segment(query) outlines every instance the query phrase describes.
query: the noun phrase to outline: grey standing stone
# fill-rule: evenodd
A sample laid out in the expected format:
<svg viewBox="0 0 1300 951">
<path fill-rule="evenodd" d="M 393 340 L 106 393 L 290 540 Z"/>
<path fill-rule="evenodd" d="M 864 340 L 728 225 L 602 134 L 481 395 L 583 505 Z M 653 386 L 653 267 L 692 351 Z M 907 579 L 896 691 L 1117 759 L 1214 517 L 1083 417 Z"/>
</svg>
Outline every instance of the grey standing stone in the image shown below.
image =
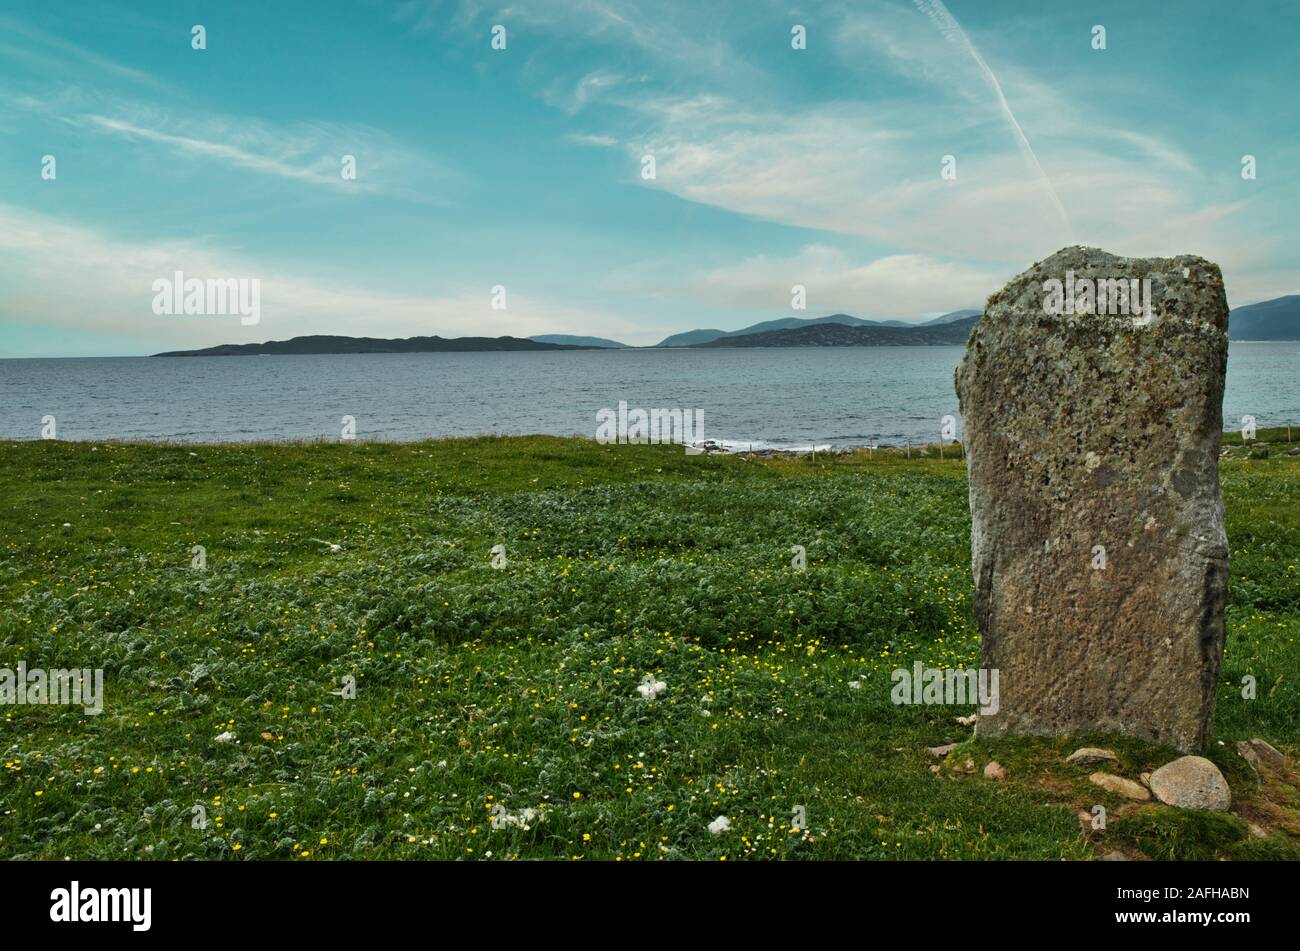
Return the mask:
<svg viewBox="0 0 1300 951">
<path fill-rule="evenodd" d="M 1034 265 L 991 297 L 956 374 L 968 459 L 975 611 L 982 636 L 982 666 L 1000 671 L 998 710 L 979 719 L 978 734 L 1068 734 L 1079 731 L 1119 732 L 1189 750 L 1201 749 L 1208 740 L 1225 634 L 1223 612 L 1228 574 L 1228 554 L 1218 476 L 1228 312 L 1220 268 L 1199 257 L 1131 259 L 1084 247 L 1069 247 Z M 1067 273 L 1094 281 L 1150 280 L 1149 313 L 1044 313 L 1046 280 L 1066 281 Z"/>
</svg>

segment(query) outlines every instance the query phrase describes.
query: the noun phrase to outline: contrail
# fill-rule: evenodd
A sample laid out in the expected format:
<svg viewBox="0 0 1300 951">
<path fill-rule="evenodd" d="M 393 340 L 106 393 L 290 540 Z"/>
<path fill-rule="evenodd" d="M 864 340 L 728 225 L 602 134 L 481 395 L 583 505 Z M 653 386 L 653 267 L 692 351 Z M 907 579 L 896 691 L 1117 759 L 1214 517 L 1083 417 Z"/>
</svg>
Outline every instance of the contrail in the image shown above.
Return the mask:
<svg viewBox="0 0 1300 951">
<path fill-rule="evenodd" d="M 926 15 L 949 42 L 964 50 L 972 57 L 996 95 L 1002 111 L 1015 132 L 1021 150 L 1034 167 L 1065 227 L 1071 243 L 1075 243 L 1074 232 L 1067 213 L 1057 193 L 1033 151 L 1023 130 L 1010 108 L 999 82 L 991 69 L 947 8 L 942 0 L 912 0 L 917 9 Z"/>
</svg>

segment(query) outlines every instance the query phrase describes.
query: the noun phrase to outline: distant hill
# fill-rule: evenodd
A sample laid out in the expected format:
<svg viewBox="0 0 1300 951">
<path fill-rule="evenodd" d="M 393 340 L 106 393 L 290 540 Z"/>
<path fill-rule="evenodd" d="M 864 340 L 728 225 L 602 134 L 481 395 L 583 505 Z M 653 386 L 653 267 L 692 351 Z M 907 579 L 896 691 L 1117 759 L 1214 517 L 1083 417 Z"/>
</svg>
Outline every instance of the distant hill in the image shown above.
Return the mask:
<svg viewBox="0 0 1300 951">
<path fill-rule="evenodd" d="M 939 345 L 964 344 L 982 312 L 977 309 L 961 309 L 918 323 L 866 319 L 840 313 L 817 318 L 786 317 L 760 322 L 738 330 L 698 329 L 668 336 L 655 347 L 799 347 Z M 298 336 L 284 341 L 221 345 L 202 349 L 159 353 L 159 357 L 300 354 L 537 351 L 628 348 L 626 344 L 606 338 L 565 334 L 543 334 L 524 339 L 510 336 L 444 338 L 435 335 L 393 339 L 331 335 Z M 1234 341 L 1300 341 L 1300 295 L 1290 295 L 1233 309 L 1230 313 L 1229 336 Z"/>
<path fill-rule="evenodd" d="M 1288 295 L 1280 298 L 1232 309 L 1229 316 L 1229 336 L 1230 340 L 1256 341 L 1279 340 L 1300 341 L 1300 295 Z"/>
<path fill-rule="evenodd" d="M 153 355 L 161 357 L 257 355 L 268 354 L 334 354 L 498 351 L 543 351 L 591 349 L 587 347 L 562 345 L 506 336 L 494 338 L 480 337 L 442 338 L 438 336 L 420 336 L 401 339 L 388 339 L 326 335 L 297 336 L 285 341 L 271 341 L 260 343 L 220 345 L 197 350 L 165 352 Z"/>
<path fill-rule="evenodd" d="M 699 329 L 672 335 L 660 342 L 656 347 L 686 347 L 706 344 L 719 339 L 826 324 L 849 326 L 865 326 L 907 328 L 920 325 L 897 320 L 876 320 L 860 318 L 847 314 L 840 313 L 817 318 L 786 317 L 760 322 L 735 331 L 725 331 L 714 329 Z M 937 318 L 929 323 L 943 322 L 979 312 L 975 311 L 960 311 Z"/>
<path fill-rule="evenodd" d="M 628 348 L 626 344 L 616 341 L 598 337 L 563 334 L 545 334 L 531 336 L 527 339 L 537 342 L 588 348 Z"/>
<path fill-rule="evenodd" d="M 904 346 L 965 344 L 971 330 L 980 319 L 978 314 L 939 324 L 898 326 L 865 325 L 849 326 L 833 323 L 817 323 L 809 326 L 758 333 L 722 337 L 696 346 L 700 348 L 774 347 Z"/>
<path fill-rule="evenodd" d="M 671 347 L 694 346 L 707 343 L 721 338 L 795 328 L 815 324 L 830 323 L 846 325 L 862 325 L 879 323 L 845 314 L 836 314 L 818 318 L 805 318 L 787 317 L 765 321 L 734 331 L 725 331 L 713 329 L 694 330 L 673 335 L 660 342 L 656 347 Z"/>
<path fill-rule="evenodd" d="M 709 342 L 727 335 L 727 331 L 715 329 L 699 329 L 671 335 L 654 346 L 659 347 L 687 347 Z"/>
<path fill-rule="evenodd" d="M 979 317 L 983 312 L 978 309 L 963 309 L 957 311 L 951 312 L 921 323 L 920 326 L 933 326 L 945 324 L 973 316 Z"/>
</svg>

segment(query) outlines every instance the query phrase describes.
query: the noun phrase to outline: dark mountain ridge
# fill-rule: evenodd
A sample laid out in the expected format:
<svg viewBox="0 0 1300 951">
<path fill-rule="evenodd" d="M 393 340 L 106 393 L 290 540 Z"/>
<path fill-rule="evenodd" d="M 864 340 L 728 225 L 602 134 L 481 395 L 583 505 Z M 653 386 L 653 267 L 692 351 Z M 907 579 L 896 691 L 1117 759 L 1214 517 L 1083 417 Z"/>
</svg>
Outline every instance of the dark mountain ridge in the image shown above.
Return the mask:
<svg viewBox="0 0 1300 951">
<path fill-rule="evenodd" d="M 298 336 L 284 341 L 268 341 L 264 343 L 229 344 L 194 350 L 165 352 L 153 355 L 161 357 L 196 356 L 226 356 L 276 354 L 411 353 L 424 352 L 532 351 L 581 350 L 594 347 L 554 344 L 507 336 L 444 338 L 435 335 L 393 339 L 331 335 Z"/>
<path fill-rule="evenodd" d="M 537 342 L 548 343 L 587 348 L 608 349 L 621 349 L 628 348 L 626 344 L 611 339 L 591 336 L 564 334 L 544 334 L 531 336 L 527 339 Z"/>
<path fill-rule="evenodd" d="M 1300 340 L 1300 295 L 1290 295 L 1232 309 L 1229 316 L 1229 336 L 1231 340 L 1256 341 L 1281 340 L 1292 341 Z"/>
<path fill-rule="evenodd" d="M 841 313 L 818 318 L 781 318 L 761 322 L 736 331 L 701 329 L 675 334 L 660 342 L 656 347 L 798 347 L 939 345 L 964 344 L 981 311 L 970 309 L 951 312 L 920 324 L 862 319 Z M 331 335 L 312 335 L 261 343 L 229 344 L 194 350 L 168 351 L 154 356 L 233 356 L 237 355 L 524 351 L 578 350 L 623 347 L 621 343 L 603 338 L 562 335 L 541 335 L 527 339 L 508 336 L 444 338 L 436 335 L 393 339 Z M 1300 295 L 1292 295 L 1232 309 L 1228 333 L 1233 341 L 1300 341 Z"/>
<path fill-rule="evenodd" d="M 726 331 L 715 329 L 698 329 L 671 335 L 654 346 L 659 347 L 686 347 L 704 344 L 723 337 L 732 337 L 830 323 L 851 326 L 892 326 L 903 327 L 912 326 L 904 322 L 893 320 L 879 321 L 861 318 L 841 313 L 815 318 L 784 317 L 760 322 L 734 331 Z"/>
<path fill-rule="evenodd" d="M 833 323 L 825 323 L 788 329 L 719 338 L 702 344 L 695 344 L 695 348 L 782 347 L 889 346 L 944 345 L 964 344 L 979 318 L 978 314 L 943 323 L 901 327 L 872 325 L 849 326 Z"/>
</svg>

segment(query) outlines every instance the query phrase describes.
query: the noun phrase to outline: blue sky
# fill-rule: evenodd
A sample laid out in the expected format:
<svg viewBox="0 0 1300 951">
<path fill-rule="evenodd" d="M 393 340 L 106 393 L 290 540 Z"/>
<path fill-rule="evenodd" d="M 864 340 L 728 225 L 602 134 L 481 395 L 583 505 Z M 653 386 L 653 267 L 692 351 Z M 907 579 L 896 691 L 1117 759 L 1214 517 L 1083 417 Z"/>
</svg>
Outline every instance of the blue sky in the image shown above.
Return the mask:
<svg viewBox="0 0 1300 951">
<path fill-rule="evenodd" d="M 498 5 L 470 1 L 57 3 L 10 0 L 0 14 L 0 356 L 117 355 L 327 332 L 374 336 L 587 333 L 643 344 L 699 325 L 730 329 L 779 316 L 835 313 L 912 320 L 980 303 L 1005 280 L 1065 244 L 1084 243 L 1131 255 L 1199 253 L 1222 265 L 1233 306 L 1300 291 L 1296 252 L 1300 6 L 1287 0 L 1161 4 L 890 0 L 814 3 L 534 0 Z M 180 269 L 189 277 L 257 277 L 262 283 L 261 323 L 243 327 L 235 317 L 156 317 L 151 283 Z M 807 311 L 791 311 L 790 287 L 807 286 Z M 341 178 L 342 155 L 356 156 L 357 180 Z M 956 157 L 956 181 L 940 178 L 943 155 Z M 207 50 L 191 49 L 193 25 L 206 27 Z M 1241 158 L 1255 155 L 1257 179 L 1242 180 Z M 793 25 L 806 27 L 807 49 L 791 49 Z M 491 49 L 493 25 L 506 27 L 506 50 Z M 506 286 L 506 309 L 491 308 L 492 286 Z M 1106 50 L 1092 49 L 1093 26 L 1106 27 Z M 43 156 L 55 156 L 57 178 L 41 178 Z M 642 156 L 655 156 L 656 178 L 642 179 Z"/>
</svg>

